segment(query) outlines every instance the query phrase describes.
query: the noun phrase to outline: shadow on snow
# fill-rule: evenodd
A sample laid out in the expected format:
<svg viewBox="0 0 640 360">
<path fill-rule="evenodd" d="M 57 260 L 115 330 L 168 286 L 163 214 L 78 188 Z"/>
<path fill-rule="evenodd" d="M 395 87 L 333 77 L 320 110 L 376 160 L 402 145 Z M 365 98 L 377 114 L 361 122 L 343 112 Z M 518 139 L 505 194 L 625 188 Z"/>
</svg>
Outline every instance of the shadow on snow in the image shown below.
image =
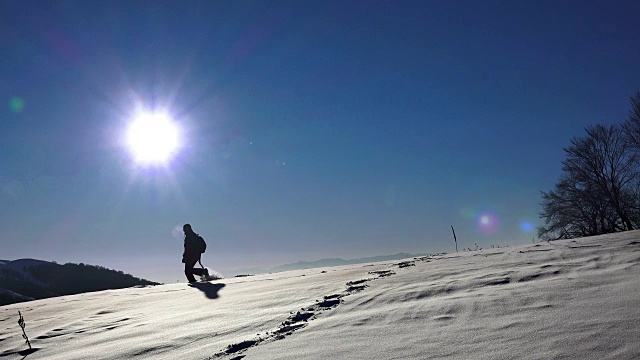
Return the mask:
<svg viewBox="0 0 640 360">
<path fill-rule="evenodd" d="M 203 292 L 207 298 L 211 299 L 215 299 L 219 298 L 218 291 L 224 287 L 226 284 L 220 283 L 213 284 L 208 282 L 200 283 L 202 282 L 197 282 L 188 285 L 195 288 L 196 288 Z"/>
</svg>

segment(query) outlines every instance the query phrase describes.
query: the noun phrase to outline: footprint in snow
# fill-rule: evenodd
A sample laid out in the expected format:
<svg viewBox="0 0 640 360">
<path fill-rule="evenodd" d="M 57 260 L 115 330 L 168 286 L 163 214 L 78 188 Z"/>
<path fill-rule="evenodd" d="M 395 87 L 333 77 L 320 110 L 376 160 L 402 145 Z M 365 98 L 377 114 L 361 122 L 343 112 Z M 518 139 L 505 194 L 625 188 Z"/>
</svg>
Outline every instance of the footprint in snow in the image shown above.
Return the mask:
<svg viewBox="0 0 640 360">
<path fill-rule="evenodd" d="M 231 355 L 237 355 L 229 360 L 239 360 L 245 357 L 245 355 L 239 355 L 248 349 L 259 345 L 264 342 L 280 340 L 307 326 L 309 322 L 315 319 L 324 312 L 334 308 L 341 304 L 344 298 L 352 294 L 363 290 L 368 287 L 367 282 L 396 274 L 389 269 L 369 272 L 372 275 L 377 275 L 377 278 L 370 278 L 351 281 L 346 283 L 347 288 L 344 292 L 325 296 L 321 300 L 317 300 L 314 304 L 295 312 L 290 312 L 290 316 L 278 326 L 275 330 L 266 332 L 265 336 L 252 339 L 229 345 L 223 350 L 213 355 L 210 359 L 214 359 Z M 413 262 L 406 262 L 410 266 L 414 266 Z M 400 266 L 402 263 L 394 265 Z"/>
</svg>

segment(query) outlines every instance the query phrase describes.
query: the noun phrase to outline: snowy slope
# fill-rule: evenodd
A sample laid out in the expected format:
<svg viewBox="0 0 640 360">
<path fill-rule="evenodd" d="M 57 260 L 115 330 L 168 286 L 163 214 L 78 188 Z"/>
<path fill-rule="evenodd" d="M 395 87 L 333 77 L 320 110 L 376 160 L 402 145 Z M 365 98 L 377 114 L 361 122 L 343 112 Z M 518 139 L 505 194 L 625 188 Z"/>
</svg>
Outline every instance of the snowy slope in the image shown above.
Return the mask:
<svg viewBox="0 0 640 360">
<path fill-rule="evenodd" d="M 185 284 L 175 284 L 114 290 L 40 300 L 0 307 L 0 359 L 22 359 L 26 347 L 17 324 L 18 309 L 24 314 L 27 333 L 36 349 L 27 359 L 419 359 L 639 359 L 640 352 L 640 232 L 634 231 L 606 236 L 462 253 L 390 262 L 295 271 L 217 281 L 192 287 Z"/>
</svg>

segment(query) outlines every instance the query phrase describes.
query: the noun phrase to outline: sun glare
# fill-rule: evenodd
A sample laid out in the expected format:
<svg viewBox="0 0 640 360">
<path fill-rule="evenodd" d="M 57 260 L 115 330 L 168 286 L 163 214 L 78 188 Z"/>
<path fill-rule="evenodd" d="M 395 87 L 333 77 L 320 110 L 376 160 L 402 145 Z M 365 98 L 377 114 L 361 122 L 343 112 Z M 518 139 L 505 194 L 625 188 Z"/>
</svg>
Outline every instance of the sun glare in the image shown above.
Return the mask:
<svg viewBox="0 0 640 360">
<path fill-rule="evenodd" d="M 157 164 L 166 163 L 179 147 L 179 134 L 178 127 L 166 113 L 150 113 L 146 112 L 140 114 L 134 118 L 128 129 L 127 136 L 127 143 L 137 163 L 146 164 Z"/>
</svg>

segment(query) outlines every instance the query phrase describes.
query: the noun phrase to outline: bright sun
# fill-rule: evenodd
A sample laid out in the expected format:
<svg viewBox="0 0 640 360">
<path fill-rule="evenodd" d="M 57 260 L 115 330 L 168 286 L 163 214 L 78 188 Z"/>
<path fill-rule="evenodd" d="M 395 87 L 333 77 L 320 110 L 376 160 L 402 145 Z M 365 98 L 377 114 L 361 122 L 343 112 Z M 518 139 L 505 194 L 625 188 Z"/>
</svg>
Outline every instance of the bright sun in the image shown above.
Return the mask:
<svg viewBox="0 0 640 360">
<path fill-rule="evenodd" d="M 127 134 L 127 143 L 136 161 L 143 164 L 158 164 L 167 162 L 179 147 L 179 134 L 178 127 L 166 113 L 155 113 L 145 112 L 137 115 L 129 126 Z"/>
</svg>

